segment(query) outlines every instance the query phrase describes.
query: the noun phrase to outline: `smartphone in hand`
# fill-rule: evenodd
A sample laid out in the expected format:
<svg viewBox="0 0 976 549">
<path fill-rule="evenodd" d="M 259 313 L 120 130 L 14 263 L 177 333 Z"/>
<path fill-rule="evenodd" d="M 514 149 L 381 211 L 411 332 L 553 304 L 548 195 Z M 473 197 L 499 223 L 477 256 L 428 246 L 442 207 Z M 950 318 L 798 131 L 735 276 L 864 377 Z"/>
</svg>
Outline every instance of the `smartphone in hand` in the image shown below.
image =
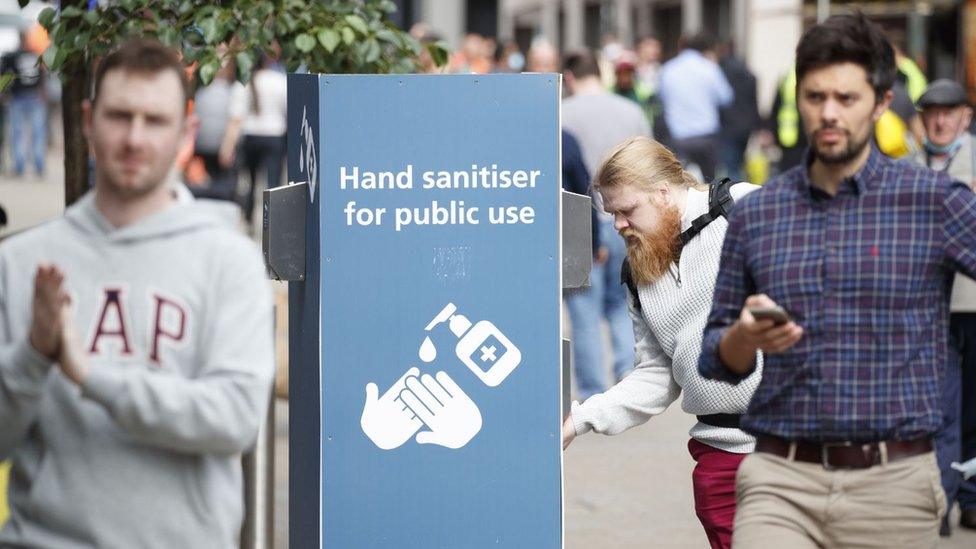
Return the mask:
<svg viewBox="0 0 976 549">
<path fill-rule="evenodd" d="M 774 325 L 778 326 L 788 323 L 791 319 L 788 313 L 781 306 L 777 306 L 773 307 L 749 307 L 748 310 L 757 321 L 768 320 L 774 321 Z"/>
</svg>

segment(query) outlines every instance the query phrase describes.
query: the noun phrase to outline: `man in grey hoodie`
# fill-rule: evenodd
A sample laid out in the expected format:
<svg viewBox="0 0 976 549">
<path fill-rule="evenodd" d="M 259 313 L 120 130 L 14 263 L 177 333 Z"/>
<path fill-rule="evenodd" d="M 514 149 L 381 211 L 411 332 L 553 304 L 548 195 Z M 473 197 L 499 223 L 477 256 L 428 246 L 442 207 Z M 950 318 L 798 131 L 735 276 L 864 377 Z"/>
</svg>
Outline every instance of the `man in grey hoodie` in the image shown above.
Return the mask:
<svg viewBox="0 0 976 549">
<path fill-rule="evenodd" d="M 230 548 L 236 546 L 242 517 L 240 454 L 252 444 L 268 403 L 273 372 L 271 298 L 257 250 L 196 203 L 177 201 L 173 190 L 175 154 L 193 134 L 195 123 L 186 110 L 187 83 L 177 54 L 155 42 L 137 39 L 104 58 L 95 77 L 94 99 L 85 108 L 85 128 L 96 163 L 96 187 L 60 218 L 4 242 L 0 250 L 0 460 L 12 459 L 9 495 L 10 519 L 0 532 L 0 545 L 58 548 L 128 548 L 137 547 Z"/>
</svg>

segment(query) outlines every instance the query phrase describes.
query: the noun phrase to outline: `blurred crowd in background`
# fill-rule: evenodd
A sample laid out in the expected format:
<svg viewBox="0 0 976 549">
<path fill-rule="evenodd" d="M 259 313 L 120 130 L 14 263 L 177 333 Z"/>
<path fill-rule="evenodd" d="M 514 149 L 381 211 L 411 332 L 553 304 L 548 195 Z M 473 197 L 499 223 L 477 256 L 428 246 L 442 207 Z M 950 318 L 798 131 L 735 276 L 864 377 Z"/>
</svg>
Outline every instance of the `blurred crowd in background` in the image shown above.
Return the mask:
<svg viewBox="0 0 976 549">
<path fill-rule="evenodd" d="M 604 89 L 633 101 L 643 110 L 654 138 L 677 152 L 692 172 L 704 179 L 727 177 L 759 184 L 799 162 L 806 144 L 796 108 L 795 77 L 792 72 L 782 75 L 769 116 L 761 116 L 757 98 L 757 79 L 730 41 L 718 42 L 703 34 L 678 38 L 676 44 L 664 43 L 655 36 L 643 36 L 628 44 L 608 33 L 595 55 Z M 284 181 L 286 94 L 285 71 L 275 52 L 266 52 L 263 63 L 246 86 L 236 81 L 234 62 L 229 62 L 210 85 L 198 88 L 193 107 L 201 123 L 196 145 L 182 155 L 178 164 L 190 189 L 197 195 L 238 202 L 246 220 L 254 219 L 256 194 L 264 186 L 276 186 Z M 0 20 L 0 49 L 3 73 L 14 73 L 14 81 L 3 94 L 0 118 L 0 175 L 16 178 L 44 178 L 47 150 L 60 147 L 60 82 L 44 73 L 36 62 L 49 43 L 45 31 L 34 21 L 36 14 L 25 9 L 20 20 L 4 26 Z M 438 67 L 425 49 L 418 60 L 421 73 L 475 73 L 562 72 L 564 56 L 575 52 L 559 52 L 555 46 L 538 36 L 524 52 L 517 43 L 471 33 L 465 35 L 445 66 Z M 895 158 L 917 153 L 925 137 L 914 103 L 928 84 L 918 65 L 898 50 L 899 78 L 892 107 L 878 124 L 876 135 L 880 149 Z M 411 26 L 410 33 L 422 43 L 437 42 L 443 36 L 422 21 Z M 720 70 L 702 73 L 702 64 L 687 60 L 691 51 Z M 669 60 L 664 52 L 678 52 Z"/>
</svg>

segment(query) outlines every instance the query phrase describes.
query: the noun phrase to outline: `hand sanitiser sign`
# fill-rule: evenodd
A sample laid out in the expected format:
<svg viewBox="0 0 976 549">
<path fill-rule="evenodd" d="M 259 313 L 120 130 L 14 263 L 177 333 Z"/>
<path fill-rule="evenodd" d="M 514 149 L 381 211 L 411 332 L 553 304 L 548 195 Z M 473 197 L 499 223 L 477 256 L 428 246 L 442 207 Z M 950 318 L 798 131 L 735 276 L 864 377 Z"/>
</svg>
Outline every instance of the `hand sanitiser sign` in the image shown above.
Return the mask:
<svg viewBox="0 0 976 549">
<path fill-rule="evenodd" d="M 297 129 L 309 133 L 316 151 L 290 151 L 291 180 L 303 180 L 313 157 L 317 180 L 310 190 L 307 279 L 300 288 L 302 313 L 292 312 L 292 322 L 303 322 L 301 356 L 292 359 L 291 377 L 302 376 L 298 408 L 316 413 L 314 419 L 293 409 L 293 451 L 292 466 L 315 477 L 292 481 L 291 507 L 317 501 L 316 510 L 292 513 L 291 538 L 308 546 L 347 548 L 396 547 L 400 548 L 561 547 L 559 179 L 559 76 L 539 75 L 351 76 L 290 75 L 289 106 L 299 143 L 305 143 Z"/>
</svg>

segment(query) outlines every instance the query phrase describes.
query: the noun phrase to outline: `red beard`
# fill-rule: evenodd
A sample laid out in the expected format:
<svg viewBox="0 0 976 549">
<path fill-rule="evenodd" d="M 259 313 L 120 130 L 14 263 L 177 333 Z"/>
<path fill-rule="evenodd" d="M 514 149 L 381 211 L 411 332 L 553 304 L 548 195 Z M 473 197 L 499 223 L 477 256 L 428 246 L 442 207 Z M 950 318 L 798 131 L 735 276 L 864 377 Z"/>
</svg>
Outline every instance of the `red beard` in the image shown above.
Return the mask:
<svg viewBox="0 0 976 549">
<path fill-rule="evenodd" d="M 625 229 L 620 233 L 626 240 L 629 261 L 633 278 L 638 285 L 646 285 L 655 282 L 668 272 L 670 265 L 678 260 L 681 249 L 679 236 L 681 227 L 681 216 L 677 207 L 671 207 L 666 209 L 662 209 L 659 226 L 654 233 L 646 235 L 630 229 Z"/>
</svg>

